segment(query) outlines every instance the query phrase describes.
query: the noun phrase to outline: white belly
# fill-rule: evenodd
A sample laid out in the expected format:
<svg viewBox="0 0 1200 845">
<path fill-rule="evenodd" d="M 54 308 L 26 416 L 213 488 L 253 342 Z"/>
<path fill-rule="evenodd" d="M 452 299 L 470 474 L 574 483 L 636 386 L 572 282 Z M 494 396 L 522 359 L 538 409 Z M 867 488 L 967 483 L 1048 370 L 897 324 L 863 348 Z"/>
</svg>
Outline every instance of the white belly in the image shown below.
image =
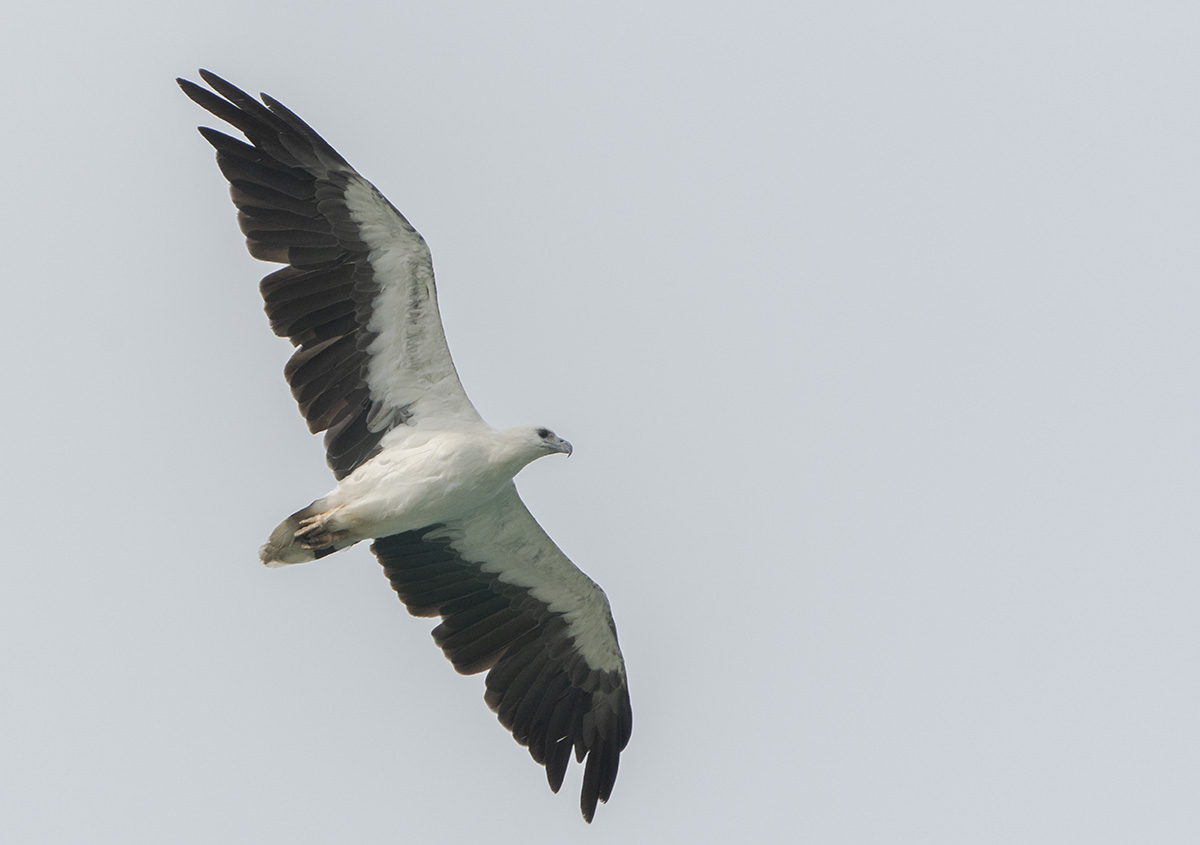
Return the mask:
<svg viewBox="0 0 1200 845">
<path fill-rule="evenodd" d="M 520 468 L 507 460 L 505 450 L 499 448 L 492 433 L 441 432 L 388 447 L 338 484 L 323 500 L 323 508 L 329 515 L 326 525 L 332 531 L 347 531 L 351 539 L 359 540 L 379 537 L 424 527 L 461 516 L 483 505 L 503 489 Z"/>
</svg>

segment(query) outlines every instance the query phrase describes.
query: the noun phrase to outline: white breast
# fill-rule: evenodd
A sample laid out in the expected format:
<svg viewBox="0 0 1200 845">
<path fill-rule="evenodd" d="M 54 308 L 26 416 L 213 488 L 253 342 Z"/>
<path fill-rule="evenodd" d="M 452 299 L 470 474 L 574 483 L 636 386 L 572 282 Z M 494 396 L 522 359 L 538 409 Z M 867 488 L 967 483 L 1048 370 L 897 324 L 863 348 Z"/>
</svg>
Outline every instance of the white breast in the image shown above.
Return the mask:
<svg viewBox="0 0 1200 845">
<path fill-rule="evenodd" d="M 461 517 L 489 501 L 509 482 L 524 463 L 513 463 L 513 447 L 501 431 L 446 431 L 424 433 L 389 446 L 346 478 L 324 498 L 324 508 L 331 512 L 330 528 L 349 532 L 353 539 L 365 539 L 390 535 Z"/>
</svg>

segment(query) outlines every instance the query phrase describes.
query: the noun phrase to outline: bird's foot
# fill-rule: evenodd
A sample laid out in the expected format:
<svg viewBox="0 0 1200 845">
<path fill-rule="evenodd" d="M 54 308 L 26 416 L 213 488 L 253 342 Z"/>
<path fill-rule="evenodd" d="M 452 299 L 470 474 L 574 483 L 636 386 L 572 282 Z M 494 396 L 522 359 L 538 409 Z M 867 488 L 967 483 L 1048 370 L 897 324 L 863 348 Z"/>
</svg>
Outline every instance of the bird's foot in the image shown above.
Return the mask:
<svg viewBox="0 0 1200 845">
<path fill-rule="evenodd" d="M 332 545 L 348 535 L 348 531 L 343 530 L 337 531 L 329 529 L 326 524 L 328 515 L 323 513 L 300 520 L 300 526 L 294 535 L 304 549 L 319 549 Z"/>
</svg>

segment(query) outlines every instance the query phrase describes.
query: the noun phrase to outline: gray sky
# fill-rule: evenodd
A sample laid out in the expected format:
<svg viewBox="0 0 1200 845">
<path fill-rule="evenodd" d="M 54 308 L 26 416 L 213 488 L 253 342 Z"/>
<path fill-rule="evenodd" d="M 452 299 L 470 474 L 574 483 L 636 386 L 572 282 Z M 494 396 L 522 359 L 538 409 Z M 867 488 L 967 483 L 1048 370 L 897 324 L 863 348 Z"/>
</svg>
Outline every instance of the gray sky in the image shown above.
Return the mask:
<svg viewBox="0 0 1200 845">
<path fill-rule="evenodd" d="M 3 343 L 8 537 L 0 602 L 1 837 L 6 842 L 442 842 L 1187 843 L 1200 837 L 1198 444 L 1200 114 L 1196 3 L 962 3 L 690 4 L 142 3 L 23 5 L 0 36 L 4 97 L 6 315 Z M 609 592 L 629 667 L 636 725 L 612 799 L 589 830 L 578 817 L 576 766 L 558 796 L 482 703 L 482 679 L 458 677 L 429 639 L 430 621 L 408 617 L 365 548 L 283 571 L 262 569 L 255 551 L 277 521 L 330 487 L 319 439 L 308 436 L 280 374 L 290 346 L 269 334 L 255 283 L 270 267 L 247 257 L 210 150 L 193 128 L 207 117 L 172 82 L 201 65 L 292 106 L 403 210 L 432 246 L 446 331 L 467 392 L 493 425 L 548 424 L 577 446 L 573 459 L 535 464 L 517 480 L 529 507 L 568 554 Z"/>
</svg>

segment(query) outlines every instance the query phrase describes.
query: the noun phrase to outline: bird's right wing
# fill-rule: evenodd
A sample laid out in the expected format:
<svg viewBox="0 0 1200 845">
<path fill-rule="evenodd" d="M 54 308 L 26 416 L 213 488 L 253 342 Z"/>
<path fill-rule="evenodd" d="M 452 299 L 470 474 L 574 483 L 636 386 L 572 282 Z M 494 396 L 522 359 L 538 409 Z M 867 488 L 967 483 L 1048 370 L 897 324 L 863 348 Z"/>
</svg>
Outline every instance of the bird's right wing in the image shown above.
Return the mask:
<svg viewBox="0 0 1200 845">
<path fill-rule="evenodd" d="M 598 802 L 608 801 L 615 783 L 620 755 L 632 732 L 632 715 L 625 667 L 605 593 L 560 551 L 523 504 L 511 483 L 491 503 L 456 521 L 377 539 L 372 547 L 392 585 L 412 615 L 442 617 L 432 636 L 458 671 L 466 675 L 488 670 L 485 700 L 520 744 L 527 746 L 534 760 L 544 765 L 551 790 L 558 792 L 572 753 L 585 765 L 581 798 L 582 814 L 590 823 Z"/>
<path fill-rule="evenodd" d="M 311 432 L 324 431 L 328 463 L 340 480 L 376 452 L 385 433 L 401 425 L 474 426 L 483 422 L 462 388 L 447 347 L 438 310 L 431 258 L 426 242 L 388 201 L 326 142 L 282 104 L 263 94 L 262 103 L 214 74 L 201 69 L 200 74 L 217 94 L 186 80 L 177 80 L 190 99 L 243 132 L 250 144 L 208 128 L 199 130 L 216 149 L 218 165 L 228 180 L 250 253 L 257 258 L 289 265 L 265 277 L 260 286 L 273 331 L 298 346 L 284 372 Z"/>
</svg>

